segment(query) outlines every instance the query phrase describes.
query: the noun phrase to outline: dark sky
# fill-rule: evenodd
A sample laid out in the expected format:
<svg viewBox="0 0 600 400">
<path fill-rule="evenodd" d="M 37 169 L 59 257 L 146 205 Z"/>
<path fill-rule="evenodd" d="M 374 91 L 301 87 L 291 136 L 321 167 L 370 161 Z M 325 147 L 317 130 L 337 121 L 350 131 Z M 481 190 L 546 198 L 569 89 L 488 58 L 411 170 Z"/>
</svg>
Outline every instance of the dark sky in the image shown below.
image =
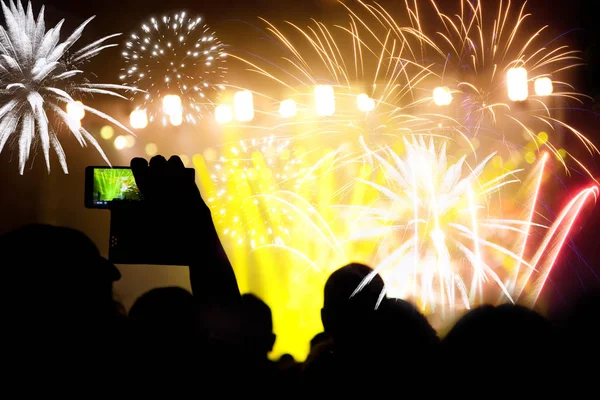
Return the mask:
<svg viewBox="0 0 600 400">
<path fill-rule="evenodd" d="M 183 0 L 170 1 L 150 0 L 105 0 L 101 1 L 46 0 L 48 23 L 55 22 L 61 18 L 66 18 L 65 29 L 73 28 L 85 19 L 93 15 L 98 16 L 85 31 L 90 37 L 117 32 L 129 32 L 135 30 L 149 15 L 184 9 L 204 16 L 206 21 L 217 31 L 222 40 L 232 42 L 234 46 L 246 46 L 248 42 L 256 39 L 256 34 L 248 34 L 248 28 L 243 22 L 257 24 L 259 16 L 275 21 L 286 20 L 306 21 L 310 17 L 325 19 L 335 10 L 339 11 L 337 0 L 291 0 L 287 1 L 269 0 Z M 600 36 L 600 31 L 596 16 L 594 0 L 530 0 L 526 8 L 532 13 L 538 25 L 549 24 L 555 33 L 568 32 L 571 40 L 579 42 L 575 47 L 593 49 L 597 48 Z M 595 49 L 593 58 L 586 61 L 591 64 L 582 75 L 584 91 L 596 96 L 600 93 L 599 74 L 590 72 L 598 69 L 600 51 Z M 378 2 L 392 11 L 396 5 L 403 8 L 404 0 L 381 0 Z M 458 4 L 458 0 L 438 0 L 437 4 L 444 7 Z M 36 10 L 43 2 L 35 0 L 34 5 Z M 345 0 L 347 4 L 356 3 L 356 0 Z M 512 1 L 514 7 L 522 2 Z M 488 3 L 498 4 L 485 0 L 486 8 Z"/>
</svg>

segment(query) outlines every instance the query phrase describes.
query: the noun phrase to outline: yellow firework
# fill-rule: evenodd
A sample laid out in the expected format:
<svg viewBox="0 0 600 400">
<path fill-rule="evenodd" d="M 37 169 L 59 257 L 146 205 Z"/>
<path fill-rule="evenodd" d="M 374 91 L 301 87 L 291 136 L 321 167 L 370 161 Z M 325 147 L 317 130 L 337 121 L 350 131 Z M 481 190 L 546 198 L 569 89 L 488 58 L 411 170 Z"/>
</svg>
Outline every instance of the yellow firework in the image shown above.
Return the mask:
<svg viewBox="0 0 600 400">
<path fill-rule="evenodd" d="M 347 240 L 352 231 L 352 221 L 339 214 L 339 205 L 352 197 L 357 204 L 363 204 L 369 189 L 364 187 L 350 187 L 340 191 L 338 183 L 352 180 L 347 175 L 357 167 L 357 173 L 366 178 L 371 175 L 371 167 L 356 165 L 337 169 L 338 151 L 321 150 L 318 163 L 311 163 L 309 153 L 289 152 L 285 145 L 279 147 L 262 139 L 249 146 L 236 145 L 223 151 L 223 156 L 210 163 L 200 156 L 194 157 L 194 164 L 198 172 L 204 197 L 211 208 L 218 231 L 233 265 L 242 291 L 252 291 L 261 295 L 272 307 L 278 339 L 275 354 L 288 351 L 299 358 L 306 357 L 306 344 L 319 330 L 321 324 L 317 310 L 322 306 L 322 289 L 328 275 L 340 266 L 353 260 L 367 262 L 376 241 L 369 248 L 368 243 Z M 370 189 L 370 196 L 376 196 L 375 189 Z M 337 172 L 345 175 L 336 179 Z"/>
</svg>

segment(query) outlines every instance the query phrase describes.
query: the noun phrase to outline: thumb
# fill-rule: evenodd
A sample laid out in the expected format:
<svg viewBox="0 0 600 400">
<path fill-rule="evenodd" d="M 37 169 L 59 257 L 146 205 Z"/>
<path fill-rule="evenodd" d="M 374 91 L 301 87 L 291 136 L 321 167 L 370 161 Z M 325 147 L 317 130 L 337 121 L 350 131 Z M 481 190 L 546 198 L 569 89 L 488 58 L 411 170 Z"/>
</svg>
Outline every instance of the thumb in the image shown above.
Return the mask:
<svg viewBox="0 0 600 400">
<path fill-rule="evenodd" d="M 133 158 L 130 163 L 131 168 L 135 179 L 136 184 L 141 192 L 143 194 L 147 193 L 148 188 L 147 185 L 148 163 L 144 158 Z"/>
</svg>

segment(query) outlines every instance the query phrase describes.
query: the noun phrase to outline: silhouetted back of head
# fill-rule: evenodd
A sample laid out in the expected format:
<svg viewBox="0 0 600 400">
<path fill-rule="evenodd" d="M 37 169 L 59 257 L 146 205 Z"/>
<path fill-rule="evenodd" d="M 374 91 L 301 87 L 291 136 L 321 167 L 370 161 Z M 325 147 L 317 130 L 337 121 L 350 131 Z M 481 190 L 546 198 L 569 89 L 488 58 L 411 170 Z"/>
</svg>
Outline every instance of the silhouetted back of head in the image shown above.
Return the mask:
<svg viewBox="0 0 600 400">
<path fill-rule="evenodd" d="M 332 273 L 325 284 L 324 295 L 324 308 L 329 309 L 366 308 L 375 309 L 379 299 L 384 289 L 384 283 L 381 277 L 377 274 L 373 274 L 373 269 L 365 265 L 357 263 L 352 263 L 340 268 Z M 367 277 L 371 280 L 359 291 L 352 295 Z"/>
<path fill-rule="evenodd" d="M 375 326 L 372 321 L 377 306 L 384 289 L 384 282 L 378 274 L 374 274 L 371 268 L 362 264 L 353 263 L 345 266 L 332 273 L 325 284 L 324 293 L 324 306 L 321 312 L 322 321 L 326 333 L 330 335 L 339 350 L 343 347 L 347 348 L 354 347 L 358 338 L 372 335 Z M 356 291 L 363 283 L 364 287 Z"/>
<path fill-rule="evenodd" d="M 0 255 L 3 266 L 3 280 L 11 283 L 3 286 L 2 293 L 13 300 L 10 307 L 15 307 L 25 313 L 35 312 L 39 317 L 45 314 L 55 320 L 66 314 L 77 315 L 77 319 L 88 318 L 102 318 L 115 312 L 115 306 L 112 295 L 112 283 L 120 278 L 120 274 L 116 267 L 101 256 L 96 246 L 85 234 L 73 229 L 48 225 L 37 224 L 25 226 L 4 235 L 0 238 Z"/>
<path fill-rule="evenodd" d="M 554 367 L 551 361 L 557 357 L 557 335 L 551 322 L 534 311 L 522 306 L 506 304 L 497 307 L 491 306 L 483 306 L 472 310 L 462 317 L 443 340 L 442 345 L 447 362 L 460 363 L 469 363 L 463 367 L 481 366 L 474 373 L 485 375 L 503 372 L 509 369 L 524 371 L 531 375 L 536 374 L 542 376 Z M 456 372 L 460 371 L 458 364 Z"/>
<path fill-rule="evenodd" d="M 317 334 L 310 340 L 310 351 L 314 350 L 317 346 L 321 345 L 321 344 L 329 342 L 331 340 L 328 334 L 324 332 L 321 332 Z"/>
<path fill-rule="evenodd" d="M 435 331 L 429 323 L 427 319 L 418 309 L 408 302 L 400 299 L 387 299 L 378 308 L 375 314 L 375 318 L 371 319 L 372 329 L 365 335 L 361 336 L 356 344 L 352 360 L 357 360 L 356 365 L 352 365 L 353 374 L 372 379 L 396 379 L 405 384 L 417 385 L 417 380 L 424 378 L 423 371 L 430 371 L 425 375 L 427 380 L 436 379 L 436 368 L 431 366 L 438 365 L 439 340 Z M 381 365 L 382 369 L 373 369 L 374 365 Z"/>
<path fill-rule="evenodd" d="M 40 377 L 61 379 L 85 371 L 89 374 L 90 369 L 109 361 L 119 365 L 120 347 L 122 336 L 118 304 L 113 300 L 112 283 L 121 276 L 115 266 L 100 256 L 98 249 L 86 235 L 73 229 L 44 225 L 28 225 L 0 237 L 0 258 L 3 285 L 0 291 L 3 322 L 3 361 L 17 372 L 20 364 L 25 364 L 31 379 L 37 381 L 35 370 L 40 371 Z"/>
<path fill-rule="evenodd" d="M 249 351 L 265 357 L 272 350 L 275 340 L 275 336 L 273 332 L 273 326 L 272 313 L 270 308 L 265 302 L 255 295 L 247 293 L 242 295 L 241 301 L 243 320 L 243 330 L 247 340 L 246 346 Z"/>
<path fill-rule="evenodd" d="M 272 315 L 270 307 L 265 302 L 255 295 L 247 293 L 242 295 L 242 309 L 245 316 L 247 316 L 249 327 L 253 330 L 260 332 L 272 332 L 273 328 Z"/>
<path fill-rule="evenodd" d="M 131 325 L 138 331 L 146 331 L 141 333 L 146 335 L 159 336 L 167 335 L 171 337 L 188 336 L 194 332 L 196 321 L 196 310 L 193 296 L 190 292 L 180 287 L 165 287 L 163 288 L 155 288 L 145 293 L 137 299 L 130 309 L 128 316 Z"/>
<path fill-rule="evenodd" d="M 439 344 L 439 339 L 436 332 L 427 319 L 415 306 L 408 302 L 400 299 L 390 299 L 384 302 L 378 310 L 382 332 L 381 343 L 387 347 L 389 352 L 418 354 L 425 352 L 431 353 L 433 348 Z"/>
</svg>

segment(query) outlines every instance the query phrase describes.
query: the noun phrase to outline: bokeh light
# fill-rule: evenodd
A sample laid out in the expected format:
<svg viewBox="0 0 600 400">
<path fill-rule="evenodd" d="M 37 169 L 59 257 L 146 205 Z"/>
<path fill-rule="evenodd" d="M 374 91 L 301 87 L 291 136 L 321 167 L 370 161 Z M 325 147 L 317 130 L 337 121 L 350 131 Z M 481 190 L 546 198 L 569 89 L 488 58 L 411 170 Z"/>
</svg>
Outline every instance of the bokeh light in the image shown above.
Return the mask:
<svg viewBox="0 0 600 400">
<path fill-rule="evenodd" d="M 71 102 L 67 103 L 66 110 L 69 117 L 70 118 L 74 120 L 78 120 L 80 121 L 84 118 L 85 114 L 85 110 L 82 102 L 80 101 L 74 101 L 76 102 Z"/>
<path fill-rule="evenodd" d="M 156 144 L 154 143 L 147 143 L 144 149 L 147 156 L 151 157 L 157 154 L 158 152 L 158 148 Z"/>
<path fill-rule="evenodd" d="M 286 118 L 291 118 L 295 116 L 297 112 L 297 106 L 295 101 L 291 99 L 285 99 L 287 100 L 283 100 L 280 104 L 280 108 L 279 110 L 281 117 Z"/>
<path fill-rule="evenodd" d="M 111 139 L 114 135 L 114 128 L 108 125 L 104 125 L 100 130 L 100 135 L 102 139 L 107 140 Z"/>
<path fill-rule="evenodd" d="M 146 128 L 148 124 L 148 120 L 147 113 L 145 109 L 136 109 L 130 113 L 130 126 L 135 129 L 142 129 Z"/>
<path fill-rule="evenodd" d="M 134 136 L 132 135 L 125 135 L 125 148 L 131 148 L 135 146 L 136 140 Z"/>
<path fill-rule="evenodd" d="M 251 121 L 254 117 L 254 110 L 253 97 L 252 92 L 248 91 L 240 91 L 235 93 L 234 98 L 234 106 L 235 118 L 237 121 L 246 122 Z"/>
<path fill-rule="evenodd" d="M 363 93 L 357 96 L 357 106 L 360 111 L 367 112 L 373 111 L 375 107 L 375 101 L 368 96 L 368 95 Z"/>
<path fill-rule="evenodd" d="M 552 94 L 553 92 L 553 84 L 552 80 L 548 77 L 540 77 L 542 78 L 537 78 L 534 82 L 534 89 L 537 96 L 548 96 Z"/>
<path fill-rule="evenodd" d="M 127 138 L 123 135 L 118 135 L 114 140 L 114 147 L 118 150 L 122 150 L 126 148 L 128 143 Z"/>
<path fill-rule="evenodd" d="M 436 87 L 433 92 L 433 97 L 434 103 L 438 106 L 446 106 L 452 103 L 452 97 L 451 90 L 447 87 Z"/>
<path fill-rule="evenodd" d="M 326 85 L 320 85 L 315 88 L 314 94 L 315 100 L 315 107 L 317 115 L 323 117 L 328 116 L 332 116 L 335 112 L 335 96 L 333 87 Z"/>
<path fill-rule="evenodd" d="M 215 119 L 218 123 L 223 124 L 231 122 L 233 118 L 233 111 L 230 105 L 220 105 L 216 107 L 215 112 Z"/>
<path fill-rule="evenodd" d="M 528 74 L 526 69 L 522 67 L 516 68 L 510 68 L 507 73 L 507 78 L 508 98 L 512 101 L 523 101 L 527 99 L 528 95 Z"/>
</svg>

